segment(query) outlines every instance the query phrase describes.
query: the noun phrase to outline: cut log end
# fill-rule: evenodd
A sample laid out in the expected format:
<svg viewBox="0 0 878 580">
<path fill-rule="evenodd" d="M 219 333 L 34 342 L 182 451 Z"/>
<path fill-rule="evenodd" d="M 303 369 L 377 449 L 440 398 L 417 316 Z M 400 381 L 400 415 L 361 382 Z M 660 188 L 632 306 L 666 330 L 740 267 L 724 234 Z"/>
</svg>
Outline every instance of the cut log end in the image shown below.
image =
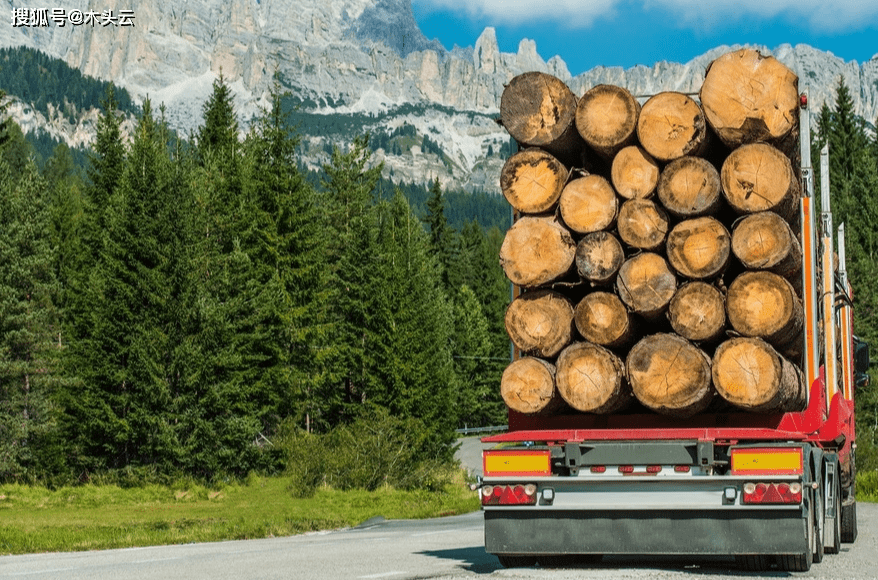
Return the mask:
<svg viewBox="0 0 878 580">
<path fill-rule="evenodd" d="M 634 248 L 652 251 L 658 250 L 664 243 L 670 226 L 667 214 L 659 205 L 648 199 L 631 199 L 623 203 L 620 208 L 617 220 L 617 231 L 622 241 Z"/>
<path fill-rule="evenodd" d="M 559 199 L 559 210 L 566 226 L 575 232 L 583 234 L 600 231 L 609 227 L 614 223 L 617 213 L 617 200 L 615 192 L 609 182 L 598 174 L 591 174 L 584 177 L 572 180 L 564 188 Z"/>
<path fill-rule="evenodd" d="M 675 92 L 664 92 L 653 96 L 643 105 L 638 121 L 637 133 L 641 146 L 655 159 L 666 162 L 688 155 L 702 155 L 706 151 L 708 134 L 703 112 L 696 101 L 684 94 Z"/>
<path fill-rule="evenodd" d="M 666 244 L 668 260 L 673 268 L 683 276 L 692 279 L 706 279 L 715 277 L 723 271 L 727 265 L 730 255 L 731 238 L 725 227 L 717 220 L 711 217 L 700 217 L 683 221 L 676 225 L 670 233 Z"/>
<path fill-rule="evenodd" d="M 793 172 L 789 158 L 776 148 L 766 143 L 756 143 L 742 146 L 731 153 L 723 164 L 721 173 L 722 191 L 730 206 L 740 214 L 747 214 L 765 211 L 774 211 L 790 222 L 796 218 L 800 191 L 798 181 Z"/>
<path fill-rule="evenodd" d="M 601 231 L 588 234 L 581 239 L 577 244 L 575 260 L 578 272 L 582 278 L 595 285 L 602 285 L 612 283 L 619 269 L 624 261 L 624 251 L 618 239 L 609 232 Z"/>
<path fill-rule="evenodd" d="M 715 343 L 723 337 L 726 326 L 725 305 L 722 294 L 715 286 L 702 282 L 697 281 L 682 285 L 675 294 L 670 303 L 668 311 L 668 317 L 672 327 L 676 333 L 687 339 L 697 343 Z"/>
<path fill-rule="evenodd" d="M 555 366 L 541 359 L 532 357 L 524 357 L 513 362 L 506 368 L 501 378 L 501 396 L 508 407 L 513 410 L 527 415 L 542 414 L 550 414 L 564 408 L 564 403 L 555 386 Z"/>
<path fill-rule="evenodd" d="M 751 412 L 796 412 L 804 409 L 806 397 L 804 382 L 800 371 L 766 342 L 757 338 L 738 337 L 730 339 L 720 345 L 715 352 L 712 365 L 713 382 L 719 395 L 734 406 Z"/>
<path fill-rule="evenodd" d="M 586 92 L 578 102 L 575 122 L 578 131 L 586 143 L 606 159 L 610 159 L 622 148 L 633 143 L 636 138 L 636 129 L 640 106 L 628 90 L 621 87 L 602 84 L 594 87 Z"/>
<path fill-rule="evenodd" d="M 720 175 L 716 168 L 707 160 L 699 157 L 686 156 L 675 160 L 668 164 L 662 172 L 657 187 L 657 195 L 668 212 L 678 217 L 687 218 L 713 214 L 719 210 L 722 200 Z"/>
<path fill-rule="evenodd" d="M 786 278 L 797 277 L 801 270 L 802 264 L 801 246 L 786 221 L 774 212 L 760 212 L 746 217 L 735 226 L 732 235 L 732 251 L 745 267 L 749 269 L 769 270 Z"/>
<path fill-rule="evenodd" d="M 559 356 L 557 362 L 556 384 L 559 393 L 569 406 L 578 411 L 599 414 L 611 413 L 625 407 L 632 399 L 630 390 L 624 378 L 624 366 L 620 358 L 608 350 L 597 345 L 583 342 L 571 344 Z"/>
<path fill-rule="evenodd" d="M 593 343 L 611 348 L 621 348 L 632 343 L 635 336 L 634 323 L 630 314 L 621 300 L 616 294 L 608 292 L 594 292 L 585 296 L 576 306 L 574 312 L 574 320 L 576 328 L 582 337 Z"/>
<path fill-rule="evenodd" d="M 514 139 L 522 144 L 539 147 L 550 145 L 561 137 L 574 122 L 577 102 L 575 96 L 564 82 L 550 74 L 538 72 L 526 72 L 513 78 L 505 88 L 501 96 L 500 112 L 503 125 Z"/>
<path fill-rule="evenodd" d="M 613 159 L 611 170 L 612 184 L 621 197 L 628 199 L 645 199 L 654 195 L 660 175 L 660 169 L 656 161 L 642 148 L 636 145 L 631 145 L 620 150 Z"/>
<path fill-rule="evenodd" d="M 677 281 L 664 258 L 657 254 L 649 252 L 644 252 L 629 259 L 624 262 L 617 277 L 616 283 L 618 294 L 624 303 L 634 312 L 647 318 L 656 318 L 665 312 L 676 290 Z"/>
<path fill-rule="evenodd" d="M 531 148 L 515 154 L 508 159 L 501 172 L 500 183 L 503 194 L 513 208 L 522 213 L 538 213 L 547 212 L 555 206 L 568 179 L 568 169 L 553 156 L 539 149 Z"/>
<path fill-rule="evenodd" d="M 571 270 L 574 263 L 576 244 L 569 231 L 552 216 L 523 216 L 508 230 L 500 249 L 500 263 L 507 277 L 515 284 L 525 287 L 535 287 L 549 283 L 561 277 Z"/>
<path fill-rule="evenodd" d="M 745 336 L 762 338 L 778 348 L 782 348 L 800 337 L 803 326 L 803 306 L 791 284 L 779 275 L 770 272 L 758 271 L 747 271 L 738 276 L 729 286 L 727 297 L 727 309 L 729 322 L 736 331 Z"/>
<path fill-rule="evenodd" d="M 505 313 L 505 327 L 514 345 L 524 353 L 547 358 L 554 358 L 572 339 L 574 310 L 570 301 L 560 293 L 549 290 L 535 290 L 521 295 L 512 302 Z"/>
</svg>

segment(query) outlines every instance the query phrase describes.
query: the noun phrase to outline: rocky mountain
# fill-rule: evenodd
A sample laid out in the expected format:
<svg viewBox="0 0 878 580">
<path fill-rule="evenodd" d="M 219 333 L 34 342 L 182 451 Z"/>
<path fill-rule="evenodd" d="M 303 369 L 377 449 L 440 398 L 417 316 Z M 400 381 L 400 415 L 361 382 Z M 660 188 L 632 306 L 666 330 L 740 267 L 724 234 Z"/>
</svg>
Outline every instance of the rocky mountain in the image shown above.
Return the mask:
<svg viewBox="0 0 878 580">
<path fill-rule="evenodd" d="M 508 137 L 495 122 L 504 83 L 527 69 L 547 71 L 566 81 L 578 95 L 597 83 L 618 84 L 643 97 L 665 90 L 698 91 L 708 62 L 731 47 L 719 47 L 684 64 L 663 62 L 630 68 L 600 67 L 573 76 L 559 56 L 544 61 L 532 40 L 522 39 L 516 53 L 501 53 L 494 30 L 487 27 L 472 48 L 447 51 L 438 41 L 425 39 L 415 21 L 410 0 L 179 0 L 173 3 L 141 0 L 134 4 L 134 26 L 58 26 L 50 21 L 48 27 L 0 27 L 0 46 L 29 46 L 44 51 L 91 75 L 126 87 L 136 98 L 165 103 L 170 124 L 188 133 L 201 119 L 201 107 L 220 73 L 236 93 L 236 106 L 244 126 L 258 111 L 276 72 L 300 106 L 297 113 L 308 162 L 317 167 L 326 160 L 330 145 L 348 141 L 356 132 L 370 131 L 383 145 L 375 156 L 386 161 L 386 172 L 395 179 L 422 182 L 437 177 L 448 187 L 494 189 Z M 878 116 L 878 54 L 866 63 L 848 62 L 806 45 L 759 48 L 765 53 L 771 53 L 796 71 L 816 107 L 832 97 L 840 76 L 851 89 L 857 112 L 871 122 Z M 34 0 L 27 8 L 115 12 L 133 6 L 124 0 L 57 0 L 47 3 Z M 9 15 L 18 5 L 9 0 L 1 0 Z"/>
</svg>

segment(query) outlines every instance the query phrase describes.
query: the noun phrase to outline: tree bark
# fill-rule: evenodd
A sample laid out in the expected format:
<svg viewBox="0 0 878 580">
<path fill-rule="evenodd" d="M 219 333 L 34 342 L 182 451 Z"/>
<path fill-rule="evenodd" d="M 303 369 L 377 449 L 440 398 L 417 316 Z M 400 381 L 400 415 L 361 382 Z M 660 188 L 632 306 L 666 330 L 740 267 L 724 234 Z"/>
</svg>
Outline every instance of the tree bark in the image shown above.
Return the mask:
<svg viewBox="0 0 878 580">
<path fill-rule="evenodd" d="M 687 155 L 700 156 L 706 153 L 708 141 L 707 127 L 702 110 L 696 101 L 681 93 L 673 92 L 662 92 L 650 98 L 643 106 L 638 120 L 637 133 L 641 146 L 654 158 L 660 161 L 667 162 Z"/>
<path fill-rule="evenodd" d="M 671 230 L 666 244 L 668 260 L 673 268 L 684 277 L 701 280 L 715 277 L 725 269 L 728 263 L 730 254 L 731 238 L 726 228 L 718 221 L 711 217 L 699 217 L 680 222 Z"/>
<path fill-rule="evenodd" d="M 781 349 L 793 341 L 800 339 L 803 326 L 803 307 L 792 286 L 787 280 L 774 273 L 761 271 L 747 271 L 738 276 L 729 287 L 727 297 L 727 309 L 729 322 L 733 328 L 743 336 L 762 338 L 776 347 Z"/>
<path fill-rule="evenodd" d="M 623 249 L 617 238 L 607 231 L 601 231 L 588 234 L 579 241 L 576 248 L 575 261 L 579 275 L 594 285 L 602 285 L 612 283 L 625 258 Z"/>
<path fill-rule="evenodd" d="M 799 106 L 798 79 L 792 71 L 773 57 L 764 57 L 754 49 L 743 49 L 727 53 L 713 61 L 708 67 L 700 93 L 700 97 L 707 121 L 719 138 L 729 147 L 733 149 L 748 143 L 762 142 L 779 143 L 798 125 L 798 110 Z"/>
<path fill-rule="evenodd" d="M 711 375 L 710 360 L 704 352 L 683 338 L 674 334 L 660 333 L 642 338 L 630 351 L 626 360 L 628 378 L 635 396 L 644 406 L 659 413 L 680 417 L 688 417 L 705 410 L 713 398 L 714 391 L 711 385 Z"/>
<path fill-rule="evenodd" d="M 790 223 L 798 223 L 798 204 L 800 196 L 800 187 L 789 158 L 776 148 L 766 143 L 755 143 L 742 146 L 732 152 L 723 163 L 721 174 L 722 189 L 725 197 L 731 207 L 740 214 L 749 214 L 764 211 L 774 211 Z"/>
<path fill-rule="evenodd" d="M 802 251 L 798 240 L 785 220 L 773 212 L 760 212 L 748 216 L 735 225 L 732 234 L 732 251 L 744 266 L 749 269 L 771 271 L 788 279 L 794 287 L 801 286 Z"/>
<path fill-rule="evenodd" d="M 634 248 L 653 251 L 661 248 L 665 241 L 669 228 L 669 220 L 665 211 L 656 203 L 647 199 L 632 199 L 624 202 L 619 210 L 617 221 L 617 231 L 622 241 Z"/>
<path fill-rule="evenodd" d="M 502 399 L 510 409 L 527 415 L 542 414 L 551 414 L 557 412 L 566 406 L 555 386 L 555 366 L 541 359 L 533 357 L 523 357 L 511 363 L 502 374 L 500 387 Z"/>
<path fill-rule="evenodd" d="M 658 182 L 657 195 L 668 212 L 679 218 L 688 218 L 715 214 L 722 204 L 720 175 L 716 168 L 705 158 L 686 156 L 677 159 L 668 164 L 662 172 Z"/>
<path fill-rule="evenodd" d="M 558 222 L 555 216 L 523 216 L 508 230 L 500 249 L 500 263 L 507 277 L 515 284 L 529 288 L 546 284 L 562 277 L 571 270 L 574 262 L 576 244 L 568 230 Z"/>
<path fill-rule="evenodd" d="M 654 195 L 660 175 L 660 169 L 657 163 L 641 146 L 631 145 L 620 150 L 613 159 L 611 167 L 611 177 L 613 185 L 621 197 L 628 199 L 645 199 Z"/>
<path fill-rule="evenodd" d="M 725 303 L 722 293 L 715 286 L 699 281 L 694 281 L 683 285 L 678 289 L 670 303 L 668 311 L 668 318 L 674 331 L 681 336 L 693 342 L 710 344 L 718 341 L 723 337 L 726 326 Z"/>
<path fill-rule="evenodd" d="M 517 153 L 509 158 L 502 169 L 500 179 L 501 189 L 506 199 L 515 210 L 526 214 L 547 212 L 555 206 L 568 179 L 569 172 L 563 164 L 550 154 L 537 148 L 531 148 Z"/>
<path fill-rule="evenodd" d="M 573 321 L 574 311 L 572 303 L 563 295 L 550 290 L 537 290 L 524 293 L 511 302 L 505 313 L 505 327 L 514 345 L 526 354 L 553 359 L 567 345 L 571 342 L 573 335 Z"/>
<path fill-rule="evenodd" d="M 609 182 L 604 178 L 595 173 L 570 181 L 562 191 L 559 202 L 559 210 L 566 226 L 574 232 L 584 234 L 599 231 L 610 227 L 615 221 L 618 207 L 615 192 Z"/>
<path fill-rule="evenodd" d="M 584 163 L 583 155 L 585 150 L 584 142 L 576 129 L 575 122 L 577 98 L 564 82 L 550 74 L 539 72 L 526 72 L 513 78 L 503 91 L 500 105 L 501 123 L 518 143 L 525 147 L 538 147 L 549 152 L 568 166 L 581 167 Z"/>
<path fill-rule="evenodd" d="M 586 342 L 578 342 L 570 345 L 562 351 L 557 360 L 556 384 L 559 393 L 569 406 L 578 411 L 599 414 L 608 414 L 625 407 L 633 398 L 625 377 L 623 362 L 619 357 L 603 347 Z"/>
<path fill-rule="evenodd" d="M 713 382 L 719 395 L 734 406 L 750 411 L 767 413 L 776 412 L 796 412 L 804 409 L 806 402 L 806 390 L 801 371 L 792 363 L 779 354 L 766 342 L 757 338 L 736 337 L 725 341 L 717 348 L 713 358 L 712 369 Z"/>
<path fill-rule="evenodd" d="M 644 252 L 625 261 L 621 267 L 616 282 L 618 294 L 624 303 L 634 312 L 647 318 L 656 318 L 665 312 L 676 290 L 676 278 L 669 268 L 667 262 L 659 254 Z"/>
<path fill-rule="evenodd" d="M 574 319 L 575 325 L 580 335 L 587 340 L 593 343 L 610 348 L 622 348 L 632 343 L 635 337 L 634 322 L 628 310 L 616 294 L 608 292 L 593 292 L 585 296 L 576 306 L 574 310 Z"/>
<path fill-rule="evenodd" d="M 576 111 L 575 122 L 578 131 L 586 143 L 605 159 L 611 159 L 621 148 L 635 143 L 637 122 L 641 106 L 627 89 L 618 86 L 601 84 L 590 89 L 579 100 Z"/>
</svg>

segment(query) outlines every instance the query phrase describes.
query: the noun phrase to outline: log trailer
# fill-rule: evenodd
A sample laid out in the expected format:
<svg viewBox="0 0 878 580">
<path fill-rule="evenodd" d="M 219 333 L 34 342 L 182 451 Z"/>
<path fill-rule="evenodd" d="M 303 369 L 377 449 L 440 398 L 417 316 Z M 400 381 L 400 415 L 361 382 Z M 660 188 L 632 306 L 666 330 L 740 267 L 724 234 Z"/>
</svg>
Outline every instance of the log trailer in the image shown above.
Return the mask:
<svg viewBox="0 0 878 580">
<path fill-rule="evenodd" d="M 826 553 L 838 553 L 841 542 L 854 542 L 856 531 L 854 388 L 868 385 L 869 347 L 853 335 L 852 293 L 845 270 L 844 225 L 835 234 L 828 195 L 828 150 L 821 152 L 821 207 L 816 207 L 809 143 L 810 122 L 805 93 L 800 106 L 802 198 L 800 204 L 804 312 L 802 369 L 808 388 L 807 408 L 800 412 L 765 414 L 739 412 L 703 413 L 684 419 L 648 414 L 534 416 L 509 411 L 509 432 L 482 439 L 496 446 L 483 452 L 483 474 L 479 489 L 484 516 L 486 552 L 497 555 L 504 566 L 555 566 L 577 559 L 594 560 L 609 554 L 672 555 L 730 555 L 745 570 L 763 570 L 775 565 L 783 571 L 806 571 Z"/>
</svg>

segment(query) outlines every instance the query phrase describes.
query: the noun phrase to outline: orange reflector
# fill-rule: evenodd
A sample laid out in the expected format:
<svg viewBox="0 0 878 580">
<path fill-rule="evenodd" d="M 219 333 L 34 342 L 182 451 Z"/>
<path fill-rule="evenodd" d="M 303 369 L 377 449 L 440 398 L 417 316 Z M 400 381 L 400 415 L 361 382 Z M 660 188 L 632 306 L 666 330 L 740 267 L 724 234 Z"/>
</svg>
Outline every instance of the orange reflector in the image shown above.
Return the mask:
<svg viewBox="0 0 878 580">
<path fill-rule="evenodd" d="M 485 477 L 508 476 L 522 476 L 551 475 L 550 451 L 546 450 L 536 451 L 514 450 L 488 450 L 483 453 L 483 469 Z"/>
<path fill-rule="evenodd" d="M 748 475 L 752 474 L 765 475 L 795 475 L 803 473 L 803 457 L 802 448 L 757 448 L 731 449 L 731 471 L 733 475 Z"/>
</svg>

